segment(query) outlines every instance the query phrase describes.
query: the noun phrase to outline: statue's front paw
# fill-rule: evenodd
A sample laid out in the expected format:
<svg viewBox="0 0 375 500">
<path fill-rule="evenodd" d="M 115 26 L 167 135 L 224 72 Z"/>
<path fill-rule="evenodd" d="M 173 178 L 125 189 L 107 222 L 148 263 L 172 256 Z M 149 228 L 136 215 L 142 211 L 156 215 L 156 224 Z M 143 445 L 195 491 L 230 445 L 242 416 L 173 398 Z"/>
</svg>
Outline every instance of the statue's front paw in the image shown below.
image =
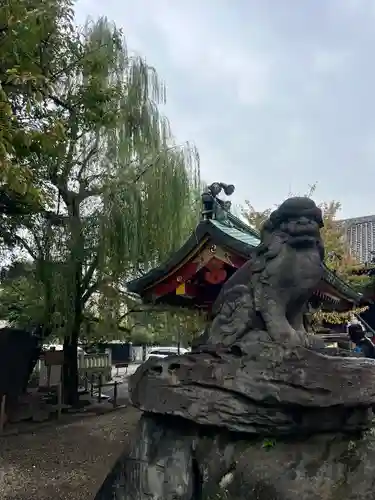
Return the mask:
<svg viewBox="0 0 375 500">
<path fill-rule="evenodd" d="M 295 332 L 296 340 L 297 344 L 296 345 L 308 348 L 311 346 L 311 340 L 306 332 L 307 331 L 297 331 Z"/>
<path fill-rule="evenodd" d="M 279 338 L 281 343 L 286 347 L 290 348 L 299 347 L 309 347 L 310 343 L 306 332 L 291 330 L 280 334 Z"/>
</svg>

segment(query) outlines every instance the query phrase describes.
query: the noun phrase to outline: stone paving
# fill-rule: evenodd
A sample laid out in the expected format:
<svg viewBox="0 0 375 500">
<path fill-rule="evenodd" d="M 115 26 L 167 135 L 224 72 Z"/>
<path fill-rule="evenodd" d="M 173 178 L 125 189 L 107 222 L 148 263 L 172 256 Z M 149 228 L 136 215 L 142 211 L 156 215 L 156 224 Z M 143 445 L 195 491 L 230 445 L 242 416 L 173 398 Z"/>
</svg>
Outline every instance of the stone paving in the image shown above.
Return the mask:
<svg viewBox="0 0 375 500">
<path fill-rule="evenodd" d="M 139 418 L 139 412 L 131 406 L 95 417 L 84 417 L 64 425 L 40 427 L 31 433 L 0 437 L 0 499 L 5 500 L 46 500 L 52 498 L 58 500 L 92 500 L 105 477 L 127 444 L 129 437 Z"/>
</svg>

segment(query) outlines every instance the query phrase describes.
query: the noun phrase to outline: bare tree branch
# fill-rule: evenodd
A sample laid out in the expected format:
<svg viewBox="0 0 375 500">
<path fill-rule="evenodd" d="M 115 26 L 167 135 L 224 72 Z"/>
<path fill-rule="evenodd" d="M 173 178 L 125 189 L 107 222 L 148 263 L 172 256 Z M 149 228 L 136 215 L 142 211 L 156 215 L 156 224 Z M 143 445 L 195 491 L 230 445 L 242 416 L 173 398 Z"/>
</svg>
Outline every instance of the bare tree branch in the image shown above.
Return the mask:
<svg viewBox="0 0 375 500">
<path fill-rule="evenodd" d="M 75 110 L 71 112 L 69 121 L 70 123 L 71 137 L 70 135 L 69 142 L 68 151 L 65 160 L 65 164 L 63 168 L 63 172 L 62 176 L 66 180 L 75 164 L 74 159 L 74 153 L 77 143 L 77 139 L 79 131 L 79 122 L 77 118 L 77 113 Z"/>
<path fill-rule="evenodd" d="M 35 232 L 35 227 L 31 224 L 29 222 L 25 221 L 23 224 L 30 232 L 34 240 L 36 246 L 38 250 L 39 256 L 43 258 L 44 254 L 44 249 L 39 238 Z"/>
<path fill-rule="evenodd" d="M 11 232 L 5 230 L 1 230 L 0 234 L 1 236 L 5 241 L 5 242 L 9 241 L 9 242 L 13 240 L 17 242 L 21 247 L 25 249 L 34 260 L 38 260 L 38 256 L 32 248 L 26 241 L 25 239 L 16 234 L 12 234 Z"/>
<path fill-rule="evenodd" d="M 86 156 L 82 161 L 77 163 L 80 167 L 77 177 L 79 181 L 81 181 L 83 173 L 88 164 L 94 155 L 97 154 L 98 150 L 98 139 L 96 139 L 95 143 L 90 150 Z"/>
<path fill-rule="evenodd" d="M 89 189 L 85 188 L 83 182 L 80 186 L 78 197 L 79 202 L 81 202 L 88 198 L 95 196 L 99 196 L 103 194 L 103 187 L 93 187 Z"/>
<path fill-rule="evenodd" d="M 99 261 L 99 257 L 97 252 L 93 260 L 89 266 L 85 274 L 82 279 L 82 291 L 88 289 L 89 285 L 94 273 L 97 268 Z"/>
<path fill-rule="evenodd" d="M 91 321 L 95 323 L 99 323 L 101 322 L 100 318 L 99 318 L 92 316 L 84 316 L 84 318 L 85 320 L 90 322 Z M 118 325 L 117 326 L 118 330 L 130 334 L 133 328 L 133 327 L 130 328 Z"/>
</svg>

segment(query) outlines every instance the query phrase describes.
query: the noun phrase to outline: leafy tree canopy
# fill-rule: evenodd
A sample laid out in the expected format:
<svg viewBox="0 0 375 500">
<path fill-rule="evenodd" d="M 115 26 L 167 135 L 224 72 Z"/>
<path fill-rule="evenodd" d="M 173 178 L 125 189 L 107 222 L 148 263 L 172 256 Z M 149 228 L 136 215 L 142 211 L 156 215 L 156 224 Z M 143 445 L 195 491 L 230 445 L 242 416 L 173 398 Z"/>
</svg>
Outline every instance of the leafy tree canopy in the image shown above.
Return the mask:
<svg viewBox="0 0 375 500">
<path fill-rule="evenodd" d="M 324 202 L 319 205 L 323 213 L 324 227 L 321 232 L 325 247 L 326 253 L 325 262 L 328 267 L 346 281 L 354 288 L 359 291 L 363 291 L 368 286 L 371 281 L 370 277 L 366 275 L 357 276 L 353 275 L 352 271 L 358 264 L 356 260 L 350 253 L 345 240 L 345 235 L 342 227 L 338 222 L 338 215 L 341 209 L 341 203 L 336 201 Z M 251 226 L 259 230 L 264 222 L 275 208 L 270 208 L 263 211 L 256 211 L 249 201 L 246 201 L 245 206 L 242 210 L 242 215 Z M 316 183 L 308 188 L 308 192 L 302 196 L 313 197 L 316 190 Z M 289 193 L 289 197 L 296 195 Z"/>
<path fill-rule="evenodd" d="M 39 185 L 39 169 L 29 163 L 30 151 L 35 150 L 39 141 L 49 141 L 45 136 L 46 131 L 33 125 L 45 103 L 45 99 L 53 96 L 67 63 L 66 56 L 74 38 L 73 23 L 73 2 L 69 0 L 5 0 L 0 7 L 0 192 L 16 196 L 18 203 L 22 199 L 28 205 L 38 205 L 43 186 Z M 57 128 L 53 133 L 61 135 L 62 131 Z"/>
</svg>

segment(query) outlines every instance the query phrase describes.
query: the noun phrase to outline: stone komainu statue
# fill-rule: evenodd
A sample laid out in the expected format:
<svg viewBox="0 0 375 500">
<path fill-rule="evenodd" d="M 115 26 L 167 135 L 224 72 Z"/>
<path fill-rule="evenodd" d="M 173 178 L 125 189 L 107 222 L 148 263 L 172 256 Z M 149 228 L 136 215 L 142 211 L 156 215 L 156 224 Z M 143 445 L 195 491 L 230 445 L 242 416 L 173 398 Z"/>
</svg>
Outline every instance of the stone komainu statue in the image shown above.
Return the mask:
<svg viewBox="0 0 375 500">
<path fill-rule="evenodd" d="M 244 265 L 226 282 L 213 306 L 213 320 L 205 335 L 205 344 L 220 344 L 228 346 L 240 340 L 250 332 L 256 330 L 266 331 L 271 339 L 278 342 L 299 345 L 306 345 L 308 340 L 304 324 L 304 316 L 309 298 L 321 279 L 323 271 L 324 248 L 320 233 L 323 223 L 321 211 L 311 199 L 304 197 L 295 197 L 287 200 L 276 209 L 264 224 L 261 231 L 261 243 L 254 251 L 252 258 Z"/>
<path fill-rule="evenodd" d="M 125 449 L 123 458 L 107 478 L 95 500 L 125 499 L 192 500 L 213 498 L 270 500 L 327 499 L 372 500 L 375 482 L 371 466 L 375 456 L 375 436 L 362 432 L 373 427 L 373 409 L 375 405 L 375 363 L 368 359 L 327 356 L 312 339 L 308 349 L 303 317 L 308 301 L 322 276 L 324 252 L 319 230 L 323 225 L 321 212 L 312 200 L 305 198 L 290 198 L 272 213 L 262 229 L 261 244 L 255 249 L 253 257 L 227 281 L 215 303 L 213 322 L 207 329 L 205 343 L 189 354 L 149 360 L 138 368 L 129 381 L 131 403 L 144 412 L 129 455 L 129 446 Z M 259 442 L 266 437 L 276 443 L 271 452 Z"/>
</svg>

